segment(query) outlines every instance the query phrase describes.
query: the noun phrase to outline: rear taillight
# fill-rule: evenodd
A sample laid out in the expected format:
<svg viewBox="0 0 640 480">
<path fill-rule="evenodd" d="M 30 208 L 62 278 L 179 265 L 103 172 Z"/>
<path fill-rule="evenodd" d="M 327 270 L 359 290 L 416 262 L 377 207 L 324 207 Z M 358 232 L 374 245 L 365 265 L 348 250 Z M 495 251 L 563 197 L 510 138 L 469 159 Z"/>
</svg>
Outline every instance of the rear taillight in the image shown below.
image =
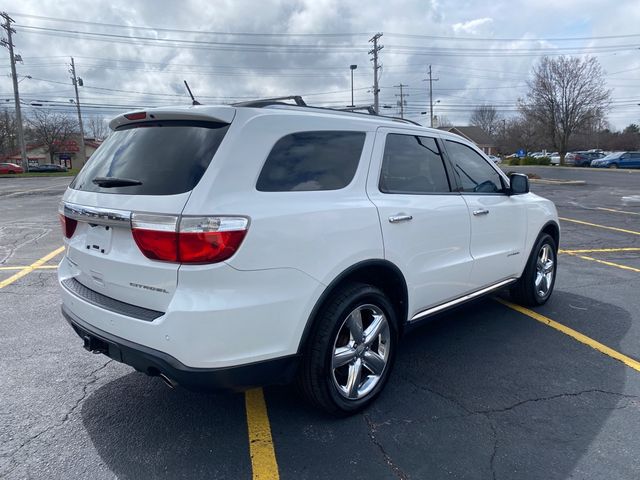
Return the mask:
<svg viewBox="0 0 640 480">
<path fill-rule="evenodd" d="M 243 217 L 184 217 L 141 214 L 132 214 L 132 233 L 137 245 L 145 256 L 151 259 L 172 262 L 197 264 L 221 262 L 231 257 L 237 250 L 245 237 L 248 226 L 248 219 Z"/>
<path fill-rule="evenodd" d="M 179 258 L 182 263 L 213 263 L 223 261 L 229 258 L 236 252 L 246 235 L 248 224 L 248 219 L 241 217 L 182 217 L 179 228 L 178 241 Z"/>
<path fill-rule="evenodd" d="M 140 249 L 145 256 L 150 259 L 174 262 L 178 261 L 177 232 L 178 216 L 142 214 L 133 214 L 131 220 L 133 238 Z"/>
<path fill-rule="evenodd" d="M 65 216 L 64 211 L 64 205 L 60 204 L 58 211 L 59 215 L 59 220 L 61 225 L 62 231 L 66 238 L 71 238 L 76 230 L 77 224 L 77 220 L 69 218 L 70 217 Z"/>
<path fill-rule="evenodd" d="M 59 214 L 59 217 L 63 233 L 66 238 L 71 238 L 76 230 L 77 225 L 77 221 L 66 216 L 62 214 Z"/>
</svg>

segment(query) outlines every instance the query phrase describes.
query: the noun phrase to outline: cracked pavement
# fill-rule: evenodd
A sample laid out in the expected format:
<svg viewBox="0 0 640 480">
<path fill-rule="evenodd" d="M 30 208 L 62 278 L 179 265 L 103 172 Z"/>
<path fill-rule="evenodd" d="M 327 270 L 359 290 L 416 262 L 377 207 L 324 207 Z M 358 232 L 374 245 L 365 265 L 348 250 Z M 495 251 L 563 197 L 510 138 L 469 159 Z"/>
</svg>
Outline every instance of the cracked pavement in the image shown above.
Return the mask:
<svg viewBox="0 0 640 480">
<path fill-rule="evenodd" d="M 404 337 L 390 382 L 375 404 L 362 413 L 346 419 L 328 418 L 309 407 L 298 397 L 294 387 L 271 387 L 264 390 L 281 479 L 527 479 L 640 479 L 640 373 L 489 298 L 441 315 Z M 89 354 L 60 314 L 55 270 L 36 270 L 0 291 L 0 479 L 91 478 L 97 479 L 186 478 L 250 479 L 251 473 L 243 395 L 236 394 L 209 395 L 169 389 L 157 379 L 149 378 L 103 356 Z M 549 303 L 535 310 L 635 359 L 640 359 L 640 275 L 562 254 L 556 290 Z M 29 265 L 62 244 L 56 214 L 64 183 L 37 178 L 22 187 L 0 181 L 0 265 Z M 638 190 L 640 175 L 621 176 L 608 172 L 591 182 L 586 170 L 587 186 L 532 185 L 533 189 L 555 200 L 562 216 L 640 231 L 640 216 L 597 211 L 596 206 L 640 212 L 640 206 L 618 205 L 620 198 Z M 562 248 L 640 247 L 640 237 L 563 223 Z M 598 257 L 640 268 L 638 253 L 602 254 Z M 46 191 L 14 195 L 21 187 Z M 1 271 L 0 279 L 8 278 L 13 272 Z"/>
</svg>

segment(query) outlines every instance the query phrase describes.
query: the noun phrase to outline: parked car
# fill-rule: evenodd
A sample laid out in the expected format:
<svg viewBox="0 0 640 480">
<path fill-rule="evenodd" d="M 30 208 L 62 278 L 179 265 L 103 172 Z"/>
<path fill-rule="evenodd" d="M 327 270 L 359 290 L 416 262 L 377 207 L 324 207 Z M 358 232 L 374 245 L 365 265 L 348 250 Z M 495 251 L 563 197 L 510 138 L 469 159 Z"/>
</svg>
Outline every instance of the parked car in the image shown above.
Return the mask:
<svg viewBox="0 0 640 480">
<path fill-rule="evenodd" d="M 640 168 L 640 152 L 636 151 L 628 151 L 624 152 L 615 152 L 603 158 L 594 160 L 590 163 L 592 167 L 603 168 Z"/>
<path fill-rule="evenodd" d="M 55 164 L 39 164 L 41 165 L 30 167 L 29 170 L 31 172 L 67 172 L 67 168 L 63 166 Z"/>
<path fill-rule="evenodd" d="M 549 155 L 551 165 L 559 165 L 560 163 L 560 156 L 558 152 L 554 152 Z"/>
<path fill-rule="evenodd" d="M 496 164 L 500 164 L 502 163 L 502 159 L 499 157 L 495 155 L 488 155 L 488 158 Z"/>
<path fill-rule="evenodd" d="M 14 163 L 0 163 L 0 174 L 14 174 L 23 173 L 24 171 L 22 167 Z"/>
<path fill-rule="evenodd" d="M 553 202 L 529 192 L 528 178 L 520 173 L 507 176 L 473 144 L 459 136 L 406 121 L 265 100 L 229 106 L 168 107 L 120 115 L 109 123 L 113 131 L 66 190 L 60 208 L 66 251 L 58 270 L 64 315 L 89 351 L 104 354 L 173 385 L 211 389 L 241 389 L 296 380 L 311 403 L 328 412 L 341 414 L 357 412 L 371 402 L 387 383 L 403 332 L 434 314 L 504 288 L 510 287 L 514 300 L 531 306 L 545 303 L 553 292 L 559 236 L 558 216 Z"/>
<path fill-rule="evenodd" d="M 571 152 L 566 154 L 565 159 L 565 164 L 568 165 L 586 167 L 590 166 L 592 161 L 600 158 L 604 157 L 604 154 L 598 151 L 579 151 L 577 152 Z"/>
</svg>

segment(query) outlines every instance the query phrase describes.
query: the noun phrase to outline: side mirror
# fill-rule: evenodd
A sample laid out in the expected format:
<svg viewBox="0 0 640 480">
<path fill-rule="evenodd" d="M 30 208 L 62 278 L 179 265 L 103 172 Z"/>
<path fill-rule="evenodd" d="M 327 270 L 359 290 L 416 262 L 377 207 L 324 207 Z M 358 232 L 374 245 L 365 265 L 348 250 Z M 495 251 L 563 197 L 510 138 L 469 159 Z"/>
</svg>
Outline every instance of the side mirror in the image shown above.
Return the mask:
<svg viewBox="0 0 640 480">
<path fill-rule="evenodd" d="M 529 185 L 529 180 L 527 175 L 519 173 L 514 173 L 510 175 L 510 182 L 509 195 L 517 195 L 529 193 L 530 190 Z"/>
</svg>

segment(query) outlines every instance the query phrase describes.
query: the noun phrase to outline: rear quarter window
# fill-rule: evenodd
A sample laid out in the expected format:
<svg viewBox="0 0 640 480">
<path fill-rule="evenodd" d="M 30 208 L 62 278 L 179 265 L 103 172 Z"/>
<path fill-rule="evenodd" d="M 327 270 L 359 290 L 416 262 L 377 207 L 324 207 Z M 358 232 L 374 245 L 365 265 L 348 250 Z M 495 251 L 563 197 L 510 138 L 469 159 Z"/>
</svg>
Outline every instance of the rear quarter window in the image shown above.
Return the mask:
<svg viewBox="0 0 640 480">
<path fill-rule="evenodd" d="M 208 167 L 224 137 L 228 129 L 229 124 L 201 121 L 157 121 L 126 125 L 114 131 L 95 152 L 70 186 L 77 190 L 116 194 L 149 195 L 169 195 L 187 192 L 195 187 Z M 112 177 L 130 179 L 140 181 L 140 185 L 121 186 L 108 188 L 97 185 L 91 181 L 97 177 Z"/>
<path fill-rule="evenodd" d="M 366 134 L 362 132 L 334 131 L 309 131 L 290 134 L 278 140 L 269 154 L 261 171 L 256 185 L 257 191 L 270 192 L 337 190 L 346 187 L 354 177 L 364 145 Z"/>
</svg>

